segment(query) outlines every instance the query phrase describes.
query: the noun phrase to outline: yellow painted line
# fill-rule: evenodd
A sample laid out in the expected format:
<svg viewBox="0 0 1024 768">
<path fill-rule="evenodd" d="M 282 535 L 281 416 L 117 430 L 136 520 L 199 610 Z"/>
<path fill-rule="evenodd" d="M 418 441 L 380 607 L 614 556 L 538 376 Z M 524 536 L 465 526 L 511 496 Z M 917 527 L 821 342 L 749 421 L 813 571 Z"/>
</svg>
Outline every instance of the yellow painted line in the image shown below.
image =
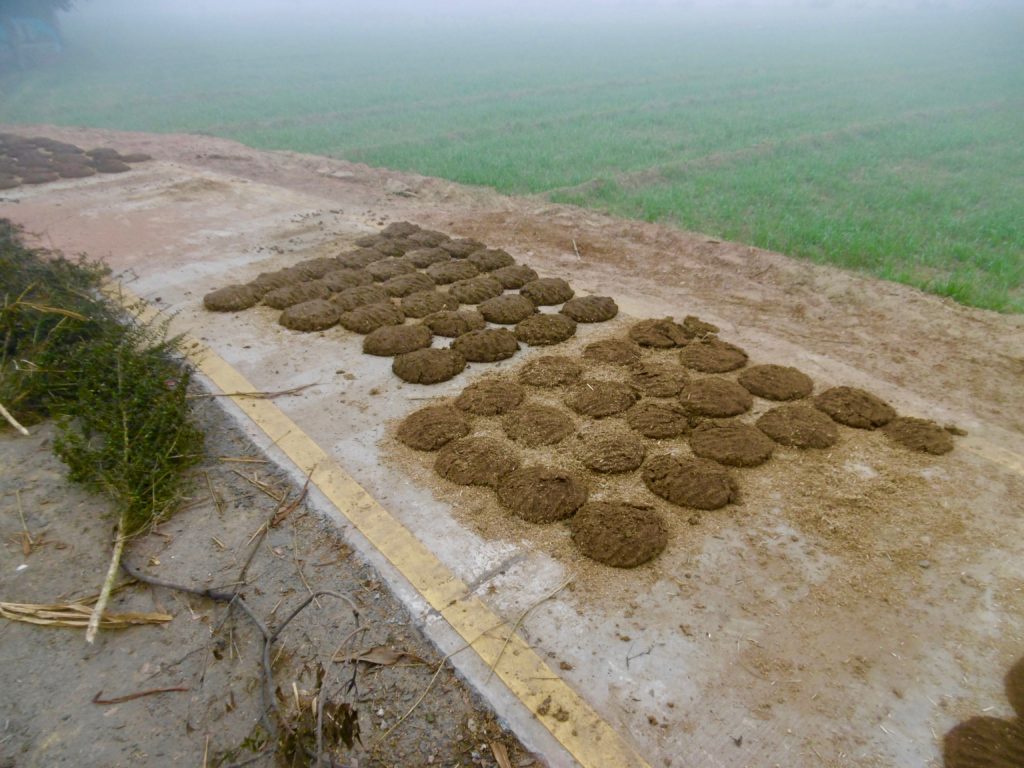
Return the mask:
<svg viewBox="0 0 1024 768">
<path fill-rule="evenodd" d="M 650 768 L 633 747 L 578 695 L 525 641 L 515 634 L 505 641 L 511 625 L 487 606 L 404 526 L 400 523 L 270 400 L 236 395 L 232 399 L 289 458 L 349 520 L 447 622 L 494 673 L 583 767 L 590 768 Z M 257 389 L 239 372 L 203 343 L 186 336 L 182 347 L 189 360 L 225 394 L 253 392 Z M 108 295 L 146 320 L 158 314 L 119 285 L 107 286 Z"/>
</svg>

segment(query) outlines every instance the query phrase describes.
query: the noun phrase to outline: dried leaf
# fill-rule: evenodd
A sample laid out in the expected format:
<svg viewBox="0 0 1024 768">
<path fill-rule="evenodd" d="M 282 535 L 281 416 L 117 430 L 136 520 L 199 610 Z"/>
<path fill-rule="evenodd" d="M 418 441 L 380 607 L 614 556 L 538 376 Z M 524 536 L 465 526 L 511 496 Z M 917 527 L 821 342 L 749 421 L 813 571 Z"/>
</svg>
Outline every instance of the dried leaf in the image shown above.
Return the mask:
<svg viewBox="0 0 1024 768">
<path fill-rule="evenodd" d="M 492 752 L 499 768 L 513 768 L 506 747 L 503 743 L 492 741 L 489 744 Z"/>
<path fill-rule="evenodd" d="M 383 646 L 377 646 L 348 656 L 336 655 L 333 660 L 337 662 L 363 662 L 374 665 L 385 666 L 391 666 L 401 663 L 413 665 L 423 665 L 427 663 L 417 656 L 408 652 L 401 651 Z"/>
<path fill-rule="evenodd" d="M 327 702 L 324 707 L 324 735 L 329 743 L 337 743 L 339 739 L 348 749 L 352 749 L 357 739 L 361 745 L 360 729 L 357 710 L 347 703 L 339 703 Z"/>
<path fill-rule="evenodd" d="M 92 609 L 84 602 L 65 604 L 29 604 L 0 602 L 0 617 L 12 620 L 41 625 L 76 627 L 87 627 Z M 134 612 L 116 613 L 104 612 L 100 622 L 103 629 L 113 629 L 136 625 L 165 623 L 172 620 L 173 616 L 164 613 L 152 612 Z"/>
</svg>

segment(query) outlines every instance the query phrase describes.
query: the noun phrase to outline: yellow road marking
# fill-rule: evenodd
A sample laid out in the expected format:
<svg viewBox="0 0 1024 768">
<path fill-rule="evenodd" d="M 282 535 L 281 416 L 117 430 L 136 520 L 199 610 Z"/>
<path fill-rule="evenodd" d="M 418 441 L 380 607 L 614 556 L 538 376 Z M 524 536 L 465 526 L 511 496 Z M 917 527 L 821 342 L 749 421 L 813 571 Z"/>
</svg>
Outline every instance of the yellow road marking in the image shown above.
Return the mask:
<svg viewBox="0 0 1024 768">
<path fill-rule="evenodd" d="M 494 673 L 581 765 L 587 768 L 650 768 L 630 744 L 581 698 L 528 644 L 515 634 L 506 642 L 505 633 L 495 631 L 511 625 L 482 602 L 401 523 L 384 508 L 269 399 L 256 399 L 242 395 L 231 398 L 271 440 L 320 490 L 470 646 L 488 667 L 494 665 Z M 182 346 L 189 360 L 224 393 L 252 393 L 256 388 L 239 372 L 207 346 L 186 335 Z M 107 286 L 108 295 L 146 320 L 159 313 L 118 285 Z"/>
</svg>

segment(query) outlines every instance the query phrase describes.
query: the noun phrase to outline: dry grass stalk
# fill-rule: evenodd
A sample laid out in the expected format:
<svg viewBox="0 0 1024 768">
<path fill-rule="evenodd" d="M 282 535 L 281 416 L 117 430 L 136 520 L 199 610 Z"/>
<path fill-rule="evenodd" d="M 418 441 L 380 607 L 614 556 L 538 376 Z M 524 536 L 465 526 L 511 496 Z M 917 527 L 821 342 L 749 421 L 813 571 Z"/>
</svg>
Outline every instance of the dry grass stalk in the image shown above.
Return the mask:
<svg viewBox="0 0 1024 768">
<path fill-rule="evenodd" d="M 88 626 L 94 608 L 82 602 L 61 604 L 40 604 L 0 602 L 0 616 L 6 619 L 39 625 L 74 627 L 79 628 Z M 114 613 L 104 612 L 97 623 L 102 629 L 117 629 L 137 625 L 166 623 L 172 620 L 172 615 L 156 612 L 134 612 Z"/>
</svg>

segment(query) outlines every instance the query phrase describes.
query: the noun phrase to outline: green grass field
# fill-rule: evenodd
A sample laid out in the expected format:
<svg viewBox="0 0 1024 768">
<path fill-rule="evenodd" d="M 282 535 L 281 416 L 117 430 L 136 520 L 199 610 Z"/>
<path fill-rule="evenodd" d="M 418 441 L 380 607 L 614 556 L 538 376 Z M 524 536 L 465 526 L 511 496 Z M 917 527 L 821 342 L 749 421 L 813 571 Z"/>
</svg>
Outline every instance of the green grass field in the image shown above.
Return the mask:
<svg viewBox="0 0 1024 768">
<path fill-rule="evenodd" d="M 145 130 L 206 132 L 260 147 L 312 152 L 563 201 L 691 229 L 905 282 L 974 306 L 1024 313 L 1024 11 L 808 13 L 804 15 L 650 16 L 612 24 L 598 19 L 550 24 L 461 22 L 444 25 L 408 18 L 389 26 L 377 22 L 253 23 L 231 28 L 167 18 L 157 24 L 89 12 L 65 20 L 70 52 L 56 68 L 0 77 L 0 120 Z"/>
</svg>

